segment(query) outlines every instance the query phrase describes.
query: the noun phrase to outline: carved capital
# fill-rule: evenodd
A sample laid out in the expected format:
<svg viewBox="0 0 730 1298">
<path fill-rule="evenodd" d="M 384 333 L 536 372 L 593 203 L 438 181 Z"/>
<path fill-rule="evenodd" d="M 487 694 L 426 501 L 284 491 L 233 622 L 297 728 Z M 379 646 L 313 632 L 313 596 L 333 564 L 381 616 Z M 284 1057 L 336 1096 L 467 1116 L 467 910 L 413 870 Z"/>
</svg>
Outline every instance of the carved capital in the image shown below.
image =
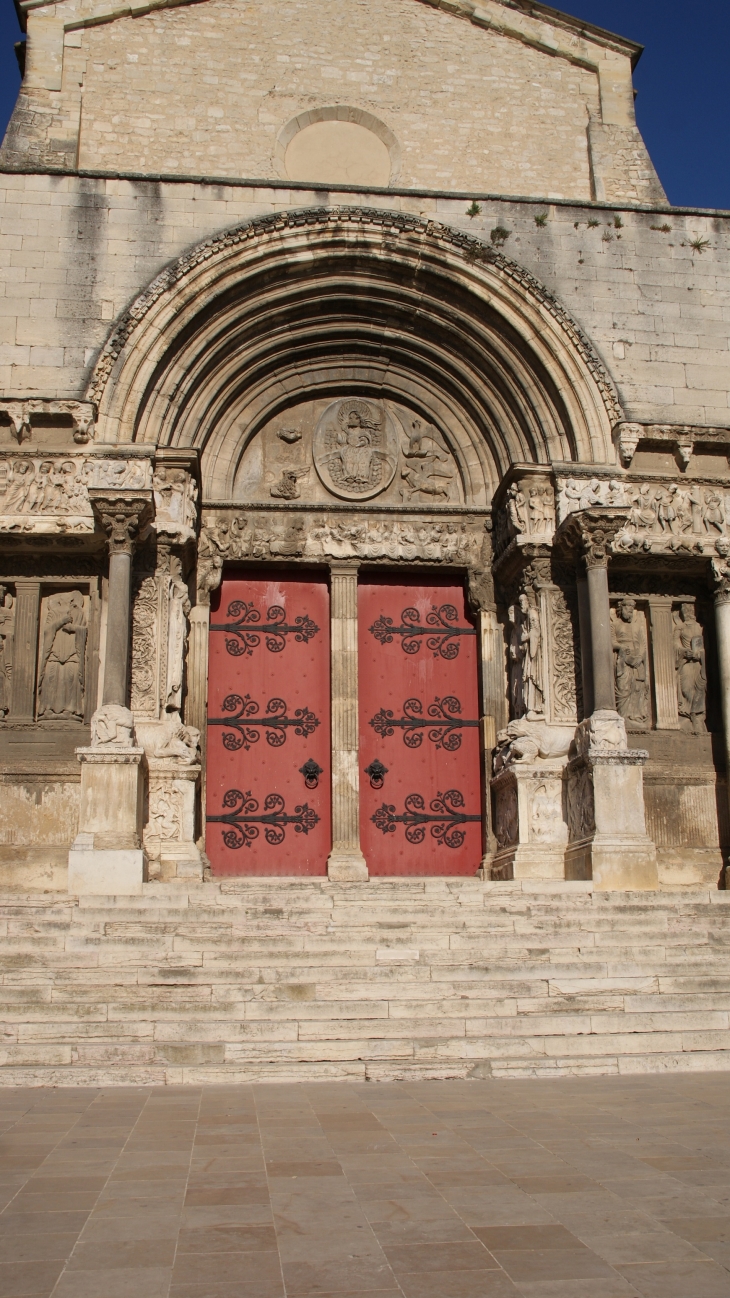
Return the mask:
<svg viewBox="0 0 730 1298">
<path fill-rule="evenodd" d="M 103 528 L 109 539 L 109 554 L 132 554 L 135 542 L 151 511 L 148 497 L 128 494 L 115 496 L 91 491 L 90 496 Z"/>
<path fill-rule="evenodd" d="M 582 556 L 588 569 L 607 566 L 614 540 L 626 525 L 628 512 L 624 509 L 613 507 L 585 509 L 568 516 L 561 525 L 555 537 L 564 547 L 576 551 Z"/>
</svg>

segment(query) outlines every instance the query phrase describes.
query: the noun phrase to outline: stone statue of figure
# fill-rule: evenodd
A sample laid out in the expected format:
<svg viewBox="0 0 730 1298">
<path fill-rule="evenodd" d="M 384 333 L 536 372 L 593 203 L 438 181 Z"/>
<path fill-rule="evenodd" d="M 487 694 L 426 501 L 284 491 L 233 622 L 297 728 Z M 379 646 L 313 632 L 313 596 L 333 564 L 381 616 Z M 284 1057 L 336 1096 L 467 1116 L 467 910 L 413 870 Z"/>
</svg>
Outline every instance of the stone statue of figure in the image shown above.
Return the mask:
<svg viewBox="0 0 730 1298">
<path fill-rule="evenodd" d="M 10 705 L 13 636 L 14 628 L 14 600 L 12 595 L 5 586 L 0 585 L 0 718 L 5 717 L 9 711 Z"/>
<path fill-rule="evenodd" d="M 507 493 L 507 505 L 510 528 L 513 535 L 525 534 L 528 530 L 528 522 L 525 496 L 516 484 L 512 484 Z"/>
<path fill-rule="evenodd" d="M 372 465 L 374 455 L 371 432 L 364 426 L 361 417 L 357 411 L 353 410 L 348 413 L 347 428 L 337 434 L 338 457 L 342 467 L 342 476 L 345 483 L 353 490 L 370 486 Z"/>
<path fill-rule="evenodd" d="M 509 607 L 508 614 L 510 624 L 508 652 L 509 664 L 509 699 L 511 716 L 516 719 L 521 718 L 524 712 L 522 681 L 522 651 L 521 628 L 517 607 L 513 605 Z"/>
<path fill-rule="evenodd" d="M 535 605 L 530 602 L 527 595 L 523 593 L 519 598 L 520 620 L 520 640 L 522 664 L 522 689 L 524 704 L 524 715 L 530 718 L 544 715 L 544 689 L 542 655 L 542 636 L 539 613 Z"/>
<path fill-rule="evenodd" d="M 87 629 L 83 597 L 78 590 L 51 595 L 48 600 L 39 673 L 38 718 L 82 720 L 84 715 L 85 653 Z"/>
<path fill-rule="evenodd" d="M 614 659 L 616 705 L 618 713 L 626 720 L 646 724 L 649 715 L 648 696 L 647 648 L 641 624 L 635 616 L 636 602 L 628 598 L 622 600 L 611 616 L 612 640 Z"/>
<path fill-rule="evenodd" d="M 170 562 L 167 665 L 165 706 L 167 710 L 179 711 L 182 705 L 182 695 L 185 649 L 187 634 L 187 621 L 191 608 L 187 585 L 182 578 L 182 570 L 180 558 L 172 555 Z"/>
<path fill-rule="evenodd" d="M 677 676 L 678 710 L 682 729 L 689 730 L 696 734 L 706 734 L 706 705 L 707 683 L 703 631 L 695 616 L 692 604 L 684 602 L 675 616 L 674 650 Z"/>
</svg>

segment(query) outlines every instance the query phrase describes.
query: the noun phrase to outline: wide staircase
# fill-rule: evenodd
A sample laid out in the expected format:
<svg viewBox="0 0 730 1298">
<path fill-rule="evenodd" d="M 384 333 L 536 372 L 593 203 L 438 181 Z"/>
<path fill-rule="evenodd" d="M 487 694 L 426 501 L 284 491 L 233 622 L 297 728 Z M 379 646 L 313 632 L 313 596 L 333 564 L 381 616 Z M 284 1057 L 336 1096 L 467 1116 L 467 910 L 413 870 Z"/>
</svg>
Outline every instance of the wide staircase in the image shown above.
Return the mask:
<svg viewBox="0 0 730 1298">
<path fill-rule="evenodd" d="M 258 879 L 198 884 L 148 884 L 142 898 L 76 898 L 61 894 L 0 894 L 3 1041 L 0 1050 L 0 1085 L 118 1085 L 245 1082 L 258 1080 L 480 1078 L 730 1069 L 730 892 L 596 893 L 588 883 L 529 884 L 437 879 L 374 880 L 368 884 L 337 884 L 316 880 Z"/>
</svg>

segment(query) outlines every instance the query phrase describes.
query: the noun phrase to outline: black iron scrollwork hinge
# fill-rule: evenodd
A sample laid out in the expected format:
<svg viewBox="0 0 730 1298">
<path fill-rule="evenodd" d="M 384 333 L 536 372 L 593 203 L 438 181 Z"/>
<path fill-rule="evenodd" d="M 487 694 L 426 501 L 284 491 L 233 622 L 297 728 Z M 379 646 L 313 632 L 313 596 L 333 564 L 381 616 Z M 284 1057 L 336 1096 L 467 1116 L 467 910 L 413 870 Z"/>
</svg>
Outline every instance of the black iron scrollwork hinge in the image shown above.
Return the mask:
<svg viewBox="0 0 730 1298">
<path fill-rule="evenodd" d="M 436 608 L 435 604 L 426 618 L 426 625 L 421 625 L 419 610 L 409 607 L 401 612 L 401 626 L 396 626 L 391 618 L 381 615 L 369 629 L 380 644 L 391 644 L 394 636 L 400 636 L 402 650 L 409 655 L 419 653 L 421 646 L 420 637 L 426 636 L 426 646 L 437 657 L 447 660 L 452 660 L 459 656 L 460 643 L 456 637 L 477 635 L 474 627 L 452 625 L 458 621 L 457 609 L 449 603 Z"/>
<path fill-rule="evenodd" d="M 235 620 L 229 623 L 211 623 L 210 631 L 220 631 L 232 633 L 232 637 L 226 640 L 226 651 L 234 657 L 252 656 L 254 649 L 259 646 L 263 633 L 268 651 L 275 653 L 281 652 L 286 647 L 286 636 L 293 635 L 296 642 L 307 643 L 321 630 L 307 614 L 296 617 L 293 624 L 286 624 L 286 611 L 280 606 L 272 606 L 267 611 L 267 622 L 261 623 L 261 614 L 252 603 L 238 600 L 228 604 L 227 616 Z"/>
<path fill-rule="evenodd" d="M 224 712 L 232 713 L 231 717 L 208 717 L 208 724 L 226 727 L 228 731 L 223 737 L 223 746 L 229 751 L 239 751 L 242 747 L 249 751 L 251 745 L 259 741 L 261 730 L 265 730 L 267 743 L 273 747 L 281 747 L 286 741 L 287 728 L 293 728 L 296 735 L 306 737 L 311 735 L 320 722 L 314 713 L 306 707 L 296 709 L 292 717 L 287 716 L 287 703 L 278 697 L 268 700 L 265 717 L 258 717 L 259 704 L 247 696 L 232 694 L 225 697 L 221 706 Z"/>
<path fill-rule="evenodd" d="M 284 841 L 286 826 L 293 825 L 296 833 L 308 834 L 321 819 L 307 803 L 295 806 L 294 815 L 286 813 L 284 800 L 279 794 L 271 793 L 265 797 L 263 814 L 259 814 L 259 803 L 248 790 L 245 794 L 233 788 L 225 793 L 222 806 L 230 809 L 227 814 L 206 816 L 207 823 L 221 823 L 231 827 L 223 832 L 223 841 L 228 848 L 236 850 L 244 846 L 248 847 L 259 837 L 259 824 L 265 827 L 265 837 L 268 844 L 277 846 Z"/>
<path fill-rule="evenodd" d="M 430 802 L 430 814 L 425 811 L 425 800 L 421 794 L 409 794 L 405 801 L 405 812 L 397 815 L 394 805 L 383 804 L 370 819 L 385 834 L 394 833 L 398 823 L 404 824 L 406 840 L 415 846 L 422 843 L 429 823 L 431 836 L 439 843 L 449 848 L 456 849 L 462 846 L 466 834 L 458 827 L 467 822 L 481 823 L 482 815 L 468 815 L 459 810 L 466 805 L 462 793 L 457 790 L 450 790 L 436 795 Z"/>
<path fill-rule="evenodd" d="M 423 706 L 420 700 L 413 698 L 406 700 L 403 706 L 403 717 L 396 718 L 392 710 L 383 708 L 368 722 L 383 739 L 392 736 L 396 728 L 403 730 L 404 744 L 411 749 L 419 748 L 422 744 L 424 728 L 428 730 L 428 738 L 438 748 L 452 753 L 460 748 L 462 740 L 460 729 L 479 726 L 478 720 L 461 719 L 461 703 L 454 695 L 436 699 L 427 709 L 428 717 L 423 717 Z"/>
</svg>

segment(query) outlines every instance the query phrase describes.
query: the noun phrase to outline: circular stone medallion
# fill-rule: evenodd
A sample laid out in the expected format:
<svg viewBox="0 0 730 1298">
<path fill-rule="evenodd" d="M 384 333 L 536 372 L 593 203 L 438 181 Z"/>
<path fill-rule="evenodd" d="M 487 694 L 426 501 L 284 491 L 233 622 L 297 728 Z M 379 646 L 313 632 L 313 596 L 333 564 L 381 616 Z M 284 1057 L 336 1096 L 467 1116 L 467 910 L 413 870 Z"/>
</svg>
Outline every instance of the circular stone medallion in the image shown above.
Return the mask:
<svg viewBox="0 0 730 1298">
<path fill-rule="evenodd" d="M 394 479 L 398 458 L 398 442 L 395 428 L 388 411 L 382 404 L 358 398 L 334 401 L 323 413 L 314 432 L 313 457 L 317 472 L 325 488 L 338 497 L 349 500 L 361 500 L 371 498 L 386 489 Z"/>
</svg>

